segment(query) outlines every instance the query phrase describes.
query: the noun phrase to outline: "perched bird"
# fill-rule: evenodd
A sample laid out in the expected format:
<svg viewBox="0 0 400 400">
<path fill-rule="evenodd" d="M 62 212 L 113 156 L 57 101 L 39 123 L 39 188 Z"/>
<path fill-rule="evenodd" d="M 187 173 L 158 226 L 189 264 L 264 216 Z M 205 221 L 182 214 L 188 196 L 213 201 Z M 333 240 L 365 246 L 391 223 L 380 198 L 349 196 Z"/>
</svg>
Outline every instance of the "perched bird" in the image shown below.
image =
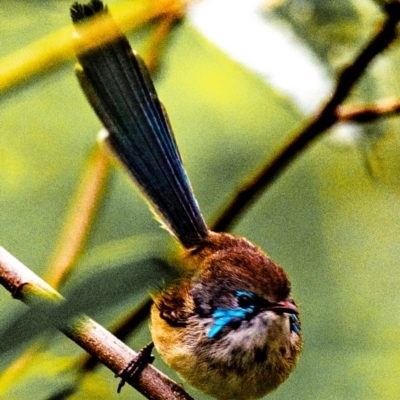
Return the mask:
<svg viewBox="0 0 400 400">
<path fill-rule="evenodd" d="M 159 99 L 149 74 L 141 58 L 133 52 L 126 38 L 119 30 L 101 1 L 93 0 L 88 4 L 72 4 L 71 15 L 79 36 L 83 22 L 90 18 L 104 19 L 115 32 L 111 42 L 78 55 L 80 66 L 77 73 L 84 92 L 108 132 L 107 142 L 117 157 L 127 169 L 169 231 L 181 244 L 185 250 L 184 259 L 187 264 L 187 275 L 155 295 L 151 313 L 151 332 L 154 345 L 164 361 L 174 369 L 193 386 L 216 398 L 234 400 L 258 398 L 278 387 L 295 367 L 302 345 L 298 308 L 290 295 L 290 281 L 282 268 L 248 240 L 225 233 L 212 232 L 207 228 L 185 172 L 165 110 Z"/>
</svg>

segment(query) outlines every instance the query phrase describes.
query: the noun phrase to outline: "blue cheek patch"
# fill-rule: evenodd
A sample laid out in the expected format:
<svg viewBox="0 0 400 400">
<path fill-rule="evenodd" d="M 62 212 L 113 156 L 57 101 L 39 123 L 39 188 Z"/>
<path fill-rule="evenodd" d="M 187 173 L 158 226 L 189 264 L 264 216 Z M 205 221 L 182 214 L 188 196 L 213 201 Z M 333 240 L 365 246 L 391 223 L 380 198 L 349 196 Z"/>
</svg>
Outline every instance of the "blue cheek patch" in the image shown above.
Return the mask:
<svg viewBox="0 0 400 400">
<path fill-rule="evenodd" d="M 253 293 L 245 291 L 236 291 L 235 293 L 237 300 L 238 304 L 237 308 L 233 309 L 223 308 L 218 308 L 213 312 L 212 316 L 214 320 L 214 324 L 210 329 L 207 336 L 211 339 L 216 337 L 224 327 L 229 325 L 237 321 L 244 320 L 248 316 L 254 313 L 256 306 L 256 297 Z"/>
<path fill-rule="evenodd" d="M 237 320 L 244 319 L 248 313 L 243 309 L 231 309 L 217 308 L 212 315 L 214 319 L 214 323 L 208 333 L 208 338 L 212 339 L 226 326 Z"/>
<path fill-rule="evenodd" d="M 296 315 L 294 314 L 290 314 L 290 327 L 291 331 L 292 331 L 299 335 L 300 333 L 300 328 L 299 321 Z"/>
<path fill-rule="evenodd" d="M 253 310 L 250 306 L 248 309 L 243 309 L 239 308 L 234 310 L 221 308 L 216 309 L 212 315 L 214 319 L 214 323 L 207 335 L 208 338 L 212 339 L 216 337 L 224 327 L 229 325 L 236 321 L 244 319 Z M 291 331 L 299 335 L 300 333 L 300 327 L 298 317 L 294 314 L 290 314 L 290 327 Z"/>
</svg>

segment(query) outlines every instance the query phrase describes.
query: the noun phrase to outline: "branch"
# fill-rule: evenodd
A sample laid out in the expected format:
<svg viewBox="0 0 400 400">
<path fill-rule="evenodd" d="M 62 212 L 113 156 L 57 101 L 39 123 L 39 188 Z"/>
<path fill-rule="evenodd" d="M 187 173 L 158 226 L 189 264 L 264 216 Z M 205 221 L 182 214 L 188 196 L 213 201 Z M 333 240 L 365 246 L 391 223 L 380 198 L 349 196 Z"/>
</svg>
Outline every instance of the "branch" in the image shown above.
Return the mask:
<svg viewBox="0 0 400 400">
<path fill-rule="evenodd" d="M 54 288 L 59 288 L 76 265 L 77 261 L 88 238 L 92 224 L 99 206 L 101 202 L 110 171 L 110 160 L 103 146 L 99 143 L 94 149 L 88 161 L 82 174 L 78 188 L 70 207 L 68 211 L 68 216 L 64 225 L 62 233 L 55 251 L 47 274 L 46 281 Z"/>
<path fill-rule="evenodd" d="M 73 36 L 74 28 L 68 26 L 32 43 L 25 47 L 0 59 L 0 93 L 12 89 L 49 69 L 58 66 L 68 60 L 76 59 L 76 51 L 85 51 L 76 47 L 76 41 Z M 144 1 L 138 2 L 126 1 L 112 8 L 113 17 L 123 32 L 142 26 L 146 23 L 164 17 L 169 18 L 174 16 L 178 18 L 182 15 L 184 6 L 181 1 L 173 0 L 158 0 L 157 2 L 151 1 Z M 104 24 L 95 22 L 86 26 L 88 42 L 86 44 L 89 48 L 112 40 L 113 32 L 108 30 Z"/>
<path fill-rule="evenodd" d="M 372 122 L 378 119 L 395 115 L 400 113 L 400 100 L 387 100 L 379 103 L 373 106 L 367 106 L 356 108 L 345 107 L 341 106 L 337 107 L 336 111 L 336 115 L 338 122 L 356 122 L 361 123 Z"/>
<path fill-rule="evenodd" d="M 147 319 L 150 314 L 151 307 L 153 302 L 150 296 L 146 296 L 148 297 L 136 308 L 121 320 L 117 322 L 116 326 L 110 329 L 114 336 L 121 340 L 125 340 L 139 325 Z M 98 364 L 98 360 L 94 357 L 87 353 L 79 361 L 79 366 L 80 370 L 84 373 L 93 370 Z"/>
<path fill-rule="evenodd" d="M 267 165 L 239 190 L 211 228 L 216 231 L 224 231 L 229 230 L 246 208 L 253 203 L 266 187 L 275 181 L 294 159 L 302 153 L 311 142 L 320 136 L 338 121 L 338 107 L 347 97 L 357 81 L 373 59 L 390 45 L 396 37 L 396 28 L 400 18 L 400 1 L 396 0 L 385 4 L 386 19 L 381 28 L 354 60 L 353 62 L 343 69 L 338 78 L 336 87 L 330 98 L 309 124 L 290 140 Z"/>
<path fill-rule="evenodd" d="M 131 349 L 94 321 L 86 316 L 78 316 L 62 327 L 56 326 L 59 330 L 106 366 L 116 374 L 125 369 L 130 362 L 137 354 Z M 4 249 L 0 246 L 0 282 L 12 295 L 30 306 L 49 310 L 49 308 L 66 303 L 62 296 Z M 127 382 L 149 399 L 156 400 L 193 400 L 190 396 L 178 385 L 152 366 L 148 364 L 140 374 Z"/>
</svg>

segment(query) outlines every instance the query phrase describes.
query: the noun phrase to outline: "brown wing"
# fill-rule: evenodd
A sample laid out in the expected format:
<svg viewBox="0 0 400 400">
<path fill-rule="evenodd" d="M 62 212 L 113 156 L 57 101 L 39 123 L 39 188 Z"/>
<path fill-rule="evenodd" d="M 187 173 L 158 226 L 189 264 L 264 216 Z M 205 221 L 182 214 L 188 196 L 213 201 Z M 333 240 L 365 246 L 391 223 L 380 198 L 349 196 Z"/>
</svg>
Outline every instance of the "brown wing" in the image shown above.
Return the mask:
<svg viewBox="0 0 400 400">
<path fill-rule="evenodd" d="M 170 285 L 154 296 L 153 297 L 154 302 L 159 312 L 160 317 L 173 326 L 185 326 L 189 317 L 193 316 L 194 303 L 189 293 L 191 289 L 191 280 L 187 280 Z"/>
</svg>

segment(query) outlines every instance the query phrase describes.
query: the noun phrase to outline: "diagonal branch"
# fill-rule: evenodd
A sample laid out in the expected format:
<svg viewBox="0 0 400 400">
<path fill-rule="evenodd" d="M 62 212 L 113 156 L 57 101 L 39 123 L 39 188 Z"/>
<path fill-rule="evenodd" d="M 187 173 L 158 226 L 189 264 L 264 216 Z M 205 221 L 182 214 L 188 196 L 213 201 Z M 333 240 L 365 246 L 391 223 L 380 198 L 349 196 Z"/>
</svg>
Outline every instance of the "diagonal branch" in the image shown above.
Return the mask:
<svg viewBox="0 0 400 400">
<path fill-rule="evenodd" d="M 347 97 L 357 81 L 362 75 L 372 60 L 392 43 L 396 37 L 396 28 L 400 18 L 400 0 L 388 2 L 385 9 L 387 17 L 380 29 L 361 52 L 356 57 L 353 62 L 343 69 L 338 78 L 336 87 L 330 98 L 314 118 L 278 152 L 271 161 L 239 190 L 211 228 L 216 231 L 222 231 L 229 230 L 249 205 L 254 202 L 267 186 L 274 182 L 293 160 L 302 153 L 311 142 L 320 136 L 338 121 L 338 108 Z"/>
<path fill-rule="evenodd" d="M 137 354 L 100 325 L 86 316 L 76 316 L 69 322 L 52 320 L 64 334 L 96 358 L 117 375 L 128 365 Z M 51 311 L 53 307 L 66 303 L 62 296 L 4 249 L 0 246 L 0 283 L 15 297 L 32 307 L 45 311 Z M 133 386 L 148 399 L 157 400 L 194 400 L 182 388 L 151 365 L 146 365 L 140 374 L 126 381 Z M 50 316 L 48 312 L 43 314 L 44 318 Z"/>
<path fill-rule="evenodd" d="M 8 90 L 14 89 L 38 74 L 42 74 L 49 69 L 57 67 L 68 60 L 75 59 L 77 51 L 85 51 L 76 47 L 76 41 L 73 36 L 74 28 L 67 26 L 19 50 L 0 59 L 0 95 Z M 125 1 L 113 8 L 113 17 L 123 32 L 138 28 L 149 22 L 162 18 L 173 19 L 182 17 L 184 5 L 181 1 L 175 0 L 142 1 L 140 2 Z M 88 40 L 85 45 L 89 47 L 112 41 L 113 33 L 104 24 L 95 22 L 86 26 Z"/>
</svg>

